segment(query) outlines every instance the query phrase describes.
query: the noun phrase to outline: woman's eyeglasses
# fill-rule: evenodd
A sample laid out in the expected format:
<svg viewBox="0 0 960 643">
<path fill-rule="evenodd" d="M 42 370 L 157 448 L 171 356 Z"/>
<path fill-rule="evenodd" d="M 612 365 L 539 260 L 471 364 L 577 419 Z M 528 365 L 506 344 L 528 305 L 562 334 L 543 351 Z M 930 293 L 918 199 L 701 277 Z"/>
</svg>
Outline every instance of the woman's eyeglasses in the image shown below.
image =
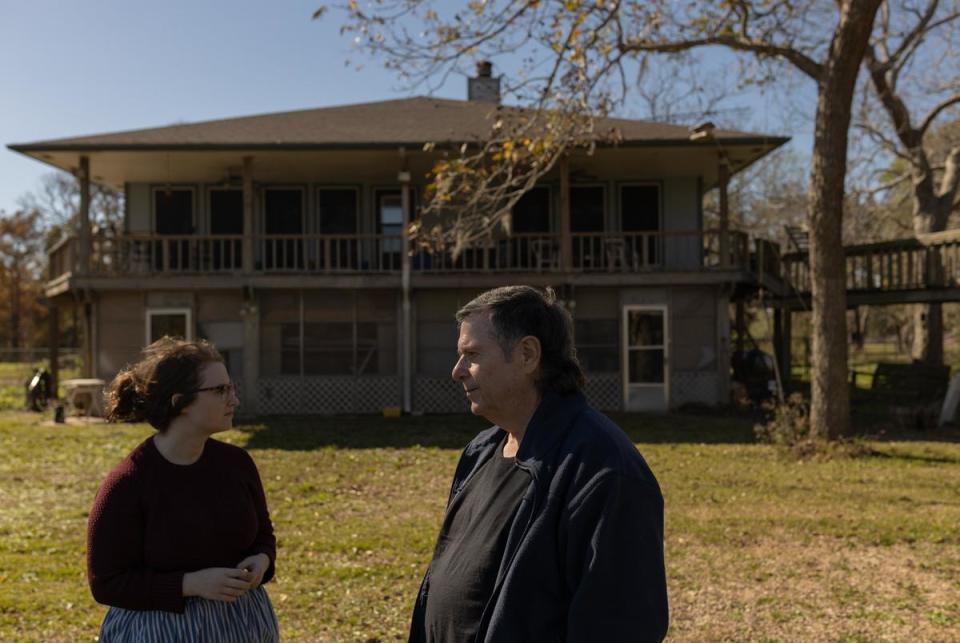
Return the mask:
<svg viewBox="0 0 960 643">
<path fill-rule="evenodd" d="M 197 393 L 207 391 L 215 391 L 220 398 L 226 401 L 235 391 L 234 383 L 230 382 L 229 383 L 208 387 L 199 388 L 189 392 L 192 393 Z"/>
</svg>

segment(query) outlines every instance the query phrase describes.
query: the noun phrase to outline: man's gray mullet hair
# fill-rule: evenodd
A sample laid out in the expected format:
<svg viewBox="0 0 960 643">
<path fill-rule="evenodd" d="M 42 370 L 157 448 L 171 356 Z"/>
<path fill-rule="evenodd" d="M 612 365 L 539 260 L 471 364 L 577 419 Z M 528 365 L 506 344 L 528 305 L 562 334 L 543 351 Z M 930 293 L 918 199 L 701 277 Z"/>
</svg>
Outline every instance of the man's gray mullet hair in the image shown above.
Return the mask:
<svg viewBox="0 0 960 643">
<path fill-rule="evenodd" d="M 456 314 L 458 326 L 468 317 L 476 313 L 489 311 L 495 338 L 508 360 L 517 342 L 525 336 L 533 336 L 539 340 L 541 347 L 540 372 L 537 385 L 541 394 L 552 391 L 565 395 L 579 391 L 584 387 L 584 377 L 576 355 L 571 315 L 557 300 L 553 289 L 547 287 L 543 292 L 528 286 L 506 286 L 484 292 L 461 308 Z"/>
</svg>

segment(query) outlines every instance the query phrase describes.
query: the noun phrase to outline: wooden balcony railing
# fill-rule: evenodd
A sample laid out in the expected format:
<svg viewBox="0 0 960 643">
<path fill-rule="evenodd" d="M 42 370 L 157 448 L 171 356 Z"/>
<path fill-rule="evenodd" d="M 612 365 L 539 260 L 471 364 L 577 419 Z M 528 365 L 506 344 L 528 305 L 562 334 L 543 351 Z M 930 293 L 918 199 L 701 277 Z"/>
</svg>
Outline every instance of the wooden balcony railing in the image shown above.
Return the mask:
<svg viewBox="0 0 960 643">
<path fill-rule="evenodd" d="M 256 274 L 288 274 L 399 273 L 402 268 L 403 242 L 401 236 L 373 234 L 335 235 L 256 235 L 252 240 L 253 258 L 245 263 L 243 235 L 178 235 L 134 234 L 114 236 L 101 235 L 93 237 L 88 272 L 92 275 L 156 275 L 241 273 L 246 265 Z M 723 269 L 747 270 L 762 263 L 771 274 L 779 271 L 779 254 L 768 249 L 762 260 L 760 243 L 752 256 L 747 235 L 736 231 L 728 232 L 727 257 L 721 257 L 719 231 L 662 231 L 658 232 L 625 232 L 572 233 L 571 238 L 571 264 L 567 271 L 590 273 L 637 273 L 651 271 L 697 271 Z M 455 258 L 450 251 L 413 251 L 410 268 L 418 273 L 561 271 L 561 235 L 550 233 L 518 233 L 511 236 L 471 244 Z M 75 239 L 68 238 L 54 246 L 49 254 L 51 280 L 79 269 L 76 264 Z"/>
<path fill-rule="evenodd" d="M 289 273 L 400 272 L 402 265 L 403 238 L 398 235 L 356 234 L 352 235 L 266 235 L 255 238 L 256 255 L 254 266 L 255 272 L 276 273 Z"/>
<path fill-rule="evenodd" d="M 110 275 L 176 274 L 191 273 L 224 273 L 239 272 L 242 268 L 243 235 L 124 235 L 115 237 L 105 236 L 94 236 L 90 258 L 90 270 L 91 274 Z"/>
<path fill-rule="evenodd" d="M 62 239 L 48 250 L 48 279 L 52 281 L 63 275 L 71 273 L 76 270 L 76 237 L 69 236 Z"/>
<path fill-rule="evenodd" d="M 412 258 L 412 270 L 419 272 L 434 273 L 438 272 L 537 271 L 554 271 L 559 269 L 560 253 L 560 236 L 544 233 L 517 233 L 509 237 L 476 242 L 470 245 L 455 258 L 451 251 L 444 250 L 428 251 L 423 250 L 415 253 Z"/>
<path fill-rule="evenodd" d="M 845 283 L 848 291 L 889 291 L 955 287 L 960 286 L 960 231 L 955 230 L 909 238 L 845 247 Z M 794 253 L 783 257 L 783 269 L 788 280 L 797 292 L 808 293 L 811 289 L 809 262 L 806 254 Z"/>
</svg>

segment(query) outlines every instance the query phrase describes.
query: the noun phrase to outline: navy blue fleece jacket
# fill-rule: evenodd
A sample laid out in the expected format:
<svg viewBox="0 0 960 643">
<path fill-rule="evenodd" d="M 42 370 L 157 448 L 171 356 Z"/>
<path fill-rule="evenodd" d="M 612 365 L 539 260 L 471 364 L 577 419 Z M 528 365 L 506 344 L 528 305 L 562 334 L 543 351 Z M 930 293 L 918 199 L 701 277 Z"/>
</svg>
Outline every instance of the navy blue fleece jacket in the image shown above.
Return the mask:
<svg viewBox="0 0 960 643">
<path fill-rule="evenodd" d="M 552 393 L 545 396 L 528 425 L 515 462 L 531 475 L 531 483 L 516 512 L 492 595 L 483 612 L 477 641 L 487 643 L 517 643 L 526 641 L 613 642 L 661 641 L 669 623 L 663 550 L 663 498 L 654 475 L 627 436 L 613 422 L 588 406 L 581 393 L 563 397 Z M 505 432 L 497 426 L 480 433 L 464 450 L 456 471 L 447 507 L 479 467 L 493 455 Z M 432 571 L 428 568 L 416 601 L 409 640 L 414 643 L 425 642 L 424 615 Z M 441 533 L 434 556 L 445 541 Z"/>
</svg>

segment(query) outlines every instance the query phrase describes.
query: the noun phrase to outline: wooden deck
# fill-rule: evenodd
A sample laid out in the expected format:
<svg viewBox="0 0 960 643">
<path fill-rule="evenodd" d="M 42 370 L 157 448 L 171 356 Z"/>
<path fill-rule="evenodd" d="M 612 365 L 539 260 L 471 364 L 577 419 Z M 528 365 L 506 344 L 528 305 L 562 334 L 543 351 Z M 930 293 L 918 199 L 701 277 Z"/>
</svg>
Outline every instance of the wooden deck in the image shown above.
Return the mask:
<svg viewBox="0 0 960 643">
<path fill-rule="evenodd" d="M 960 229 L 914 237 L 845 247 L 846 262 L 845 279 L 849 306 L 960 301 Z M 791 253 L 782 258 L 782 273 L 785 278 L 785 289 L 781 294 L 784 307 L 795 309 L 809 306 L 810 290 L 810 273 L 807 253 Z"/>
<path fill-rule="evenodd" d="M 193 276 L 214 277 L 281 275 L 352 276 L 363 275 L 400 276 L 403 266 L 404 240 L 399 236 L 371 234 L 339 235 L 265 235 L 246 237 L 239 235 L 181 235 L 132 234 L 93 237 L 88 266 L 80 267 L 76 237 L 67 237 L 49 250 L 49 283 L 62 282 L 73 276 L 108 278 Z M 763 265 L 772 273 L 779 271 L 772 243 L 757 241 L 756 246 L 768 259 L 758 259 L 746 234 L 732 230 L 723 244 L 719 231 L 665 231 L 626 233 L 572 233 L 569 264 L 563 266 L 562 239 L 560 234 L 517 234 L 472 245 L 455 258 L 449 250 L 410 250 L 410 268 L 413 275 L 480 275 L 512 273 L 560 273 L 608 275 L 734 271 L 749 271 Z"/>
</svg>

